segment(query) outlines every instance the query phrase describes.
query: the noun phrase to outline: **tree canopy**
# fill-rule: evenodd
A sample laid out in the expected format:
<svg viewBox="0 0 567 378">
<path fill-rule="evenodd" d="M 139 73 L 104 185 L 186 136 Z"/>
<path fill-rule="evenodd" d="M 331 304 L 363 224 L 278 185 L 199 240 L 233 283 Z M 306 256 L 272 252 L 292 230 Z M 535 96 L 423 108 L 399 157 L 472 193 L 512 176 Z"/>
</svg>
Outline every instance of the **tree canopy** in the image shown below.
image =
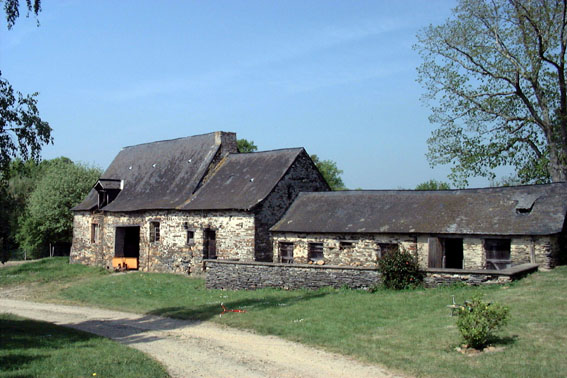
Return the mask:
<svg viewBox="0 0 567 378">
<path fill-rule="evenodd" d="M 343 181 L 341 177 L 344 171 L 338 168 L 336 162 L 329 160 L 320 160 L 316 154 L 312 154 L 311 158 L 318 169 L 329 185 L 332 190 L 342 190 L 346 189 Z"/>
<path fill-rule="evenodd" d="M 431 179 L 431 180 L 421 183 L 416 186 L 415 190 L 447 190 L 451 189 L 450 185 L 448 183 L 435 180 L 436 179 Z"/>
<path fill-rule="evenodd" d="M 439 126 L 428 140 L 429 151 L 427 156 L 431 165 L 452 164 L 451 180 L 459 186 L 466 185 L 468 177 L 481 176 L 495 179 L 494 168 L 507 165 L 514 167 L 521 182 L 532 183 L 567 180 L 567 92 L 565 62 L 567 39 L 567 2 L 555 0 L 461 0 L 448 21 L 441 25 L 428 27 L 419 33 L 417 47 L 424 61 L 418 69 L 419 80 L 427 91 L 425 96 L 432 108 L 431 122 Z"/>
<path fill-rule="evenodd" d="M 19 218 L 19 228 L 17 234 L 17 239 L 21 248 L 39 256 L 49 243 L 64 242 L 70 242 L 72 238 L 72 225 L 73 217 L 70 209 L 84 199 L 102 173 L 100 169 L 73 163 L 69 158 L 59 158 L 50 161 L 37 183 L 26 204 L 25 211 Z"/>
<path fill-rule="evenodd" d="M 6 15 L 7 25 L 8 29 L 11 29 L 15 23 L 16 19 L 20 16 L 20 4 L 19 0 L 3 0 L 4 4 L 4 11 Z M 41 11 L 41 0 L 26 0 L 25 5 L 27 12 L 28 17 L 30 12 L 38 16 Z"/>
<path fill-rule="evenodd" d="M 12 159 L 19 157 L 25 160 L 31 159 L 38 160 L 42 146 L 52 142 L 51 129 L 48 123 L 40 119 L 37 103 L 38 92 L 27 96 L 14 90 L 8 81 L 2 75 L 0 70 L 0 185 L 6 184 L 8 167 Z M 8 29 L 12 28 L 20 13 L 20 5 L 18 0 L 4 0 L 4 9 L 6 16 Z M 26 0 L 26 7 L 28 11 L 33 13 L 37 16 L 41 10 L 41 0 Z"/>
<path fill-rule="evenodd" d="M 237 142 L 237 147 L 239 152 L 242 153 L 247 153 L 254 152 L 258 150 L 258 148 L 254 143 L 253 141 L 249 141 L 245 139 L 238 139 Z"/>
</svg>

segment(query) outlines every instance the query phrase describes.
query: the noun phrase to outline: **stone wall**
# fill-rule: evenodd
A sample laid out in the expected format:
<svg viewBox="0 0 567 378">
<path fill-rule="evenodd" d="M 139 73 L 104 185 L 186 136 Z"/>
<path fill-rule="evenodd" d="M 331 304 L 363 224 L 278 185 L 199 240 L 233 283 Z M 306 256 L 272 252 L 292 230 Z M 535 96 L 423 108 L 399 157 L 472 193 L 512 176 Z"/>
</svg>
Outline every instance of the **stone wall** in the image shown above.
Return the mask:
<svg viewBox="0 0 567 378">
<path fill-rule="evenodd" d="M 329 286 L 337 288 L 345 286 L 352 288 L 367 288 L 377 285 L 380 281 L 380 274 L 376 269 L 351 267 L 335 267 L 300 264 L 287 264 L 255 262 L 251 263 L 216 260 L 206 260 L 206 288 L 211 289 L 256 289 L 270 287 L 275 287 L 287 289 L 294 289 L 303 288 L 316 289 Z"/>
<path fill-rule="evenodd" d="M 217 257 L 223 259 L 235 259 L 252 261 L 254 257 L 254 215 L 243 211 L 182 212 L 178 211 L 149 211 L 145 212 L 92 214 L 88 212 L 76 212 L 74 219 L 73 244 L 71 252 L 71 262 L 111 267 L 115 251 L 115 243 L 116 227 L 133 226 L 140 226 L 140 244 L 139 269 L 145 271 L 181 273 L 193 273 L 202 271 L 202 265 L 204 246 L 204 228 L 210 228 L 216 231 Z M 150 243 L 150 222 L 160 222 L 160 238 L 158 242 Z M 99 241 L 91 242 L 91 223 L 99 224 Z M 194 242 L 188 245 L 185 224 L 194 232 Z"/>
<path fill-rule="evenodd" d="M 338 288 L 345 286 L 352 288 L 369 288 L 380 284 L 381 276 L 376 268 L 327 266 L 254 262 L 244 262 L 213 260 L 205 260 L 206 270 L 206 288 L 211 289 L 228 289 L 233 290 L 275 287 L 286 289 L 333 287 Z M 472 270 L 426 269 L 425 287 L 433 287 L 461 283 L 475 286 L 507 283 L 520 278 L 538 269 L 537 264 L 525 264 L 500 271 Z"/>
<path fill-rule="evenodd" d="M 274 256 L 274 262 L 281 262 L 281 257 L 279 253 L 279 242 L 293 243 L 293 249 L 294 263 L 308 263 L 308 243 L 323 243 L 324 257 L 324 264 L 344 266 L 351 266 L 374 267 L 378 264 L 379 244 L 397 244 L 402 249 L 417 253 L 419 263 L 422 269 L 428 269 L 429 235 L 420 235 L 416 236 L 396 234 L 329 234 L 278 232 L 273 232 L 272 237 Z M 517 237 L 511 238 L 510 255 L 513 266 L 528 263 L 539 264 L 542 269 L 550 269 L 557 265 L 560 259 L 560 253 L 567 253 L 561 250 L 559 235 L 551 236 Z M 477 236 L 475 237 L 463 237 L 464 269 L 471 270 L 486 269 L 486 256 L 484 245 L 484 238 L 494 238 L 494 236 Z M 341 242 L 352 242 L 352 248 L 341 248 Z"/>
<path fill-rule="evenodd" d="M 304 150 L 298 157 L 281 180 L 263 202 L 254 211 L 256 215 L 256 261 L 273 261 L 273 256 L 272 243 L 270 239 L 269 229 L 280 219 L 300 192 L 309 192 L 328 191 L 329 188 L 321 175 L 317 170 L 307 153 Z"/>
<path fill-rule="evenodd" d="M 408 235 L 382 234 L 315 234 L 287 233 L 279 232 L 272 235 L 274 255 L 274 262 L 281 262 L 279 247 L 280 242 L 293 243 L 293 257 L 295 263 L 308 264 L 308 249 L 309 243 L 323 243 L 324 264 L 329 265 L 364 267 L 376 267 L 380 252 L 380 244 L 395 244 L 401 249 L 416 253 L 418 247 L 416 238 Z"/>
</svg>

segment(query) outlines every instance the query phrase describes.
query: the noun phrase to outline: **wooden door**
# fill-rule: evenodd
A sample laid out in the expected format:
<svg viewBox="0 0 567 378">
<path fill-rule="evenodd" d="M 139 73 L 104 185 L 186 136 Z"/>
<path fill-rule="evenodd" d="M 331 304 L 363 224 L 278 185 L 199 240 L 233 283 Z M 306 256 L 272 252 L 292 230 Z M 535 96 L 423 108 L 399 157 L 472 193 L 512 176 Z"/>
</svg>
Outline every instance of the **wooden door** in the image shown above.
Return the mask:
<svg viewBox="0 0 567 378">
<path fill-rule="evenodd" d="M 213 230 L 209 229 L 205 229 L 204 232 L 204 256 L 202 256 L 206 259 L 215 259 L 217 258 L 216 253 L 216 232 Z"/>
<path fill-rule="evenodd" d="M 434 237 L 430 237 L 428 241 L 429 250 L 428 257 L 428 267 L 433 268 L 443 268 L 443 250 L 440 242 L 438 238 Z"/>
</svg>

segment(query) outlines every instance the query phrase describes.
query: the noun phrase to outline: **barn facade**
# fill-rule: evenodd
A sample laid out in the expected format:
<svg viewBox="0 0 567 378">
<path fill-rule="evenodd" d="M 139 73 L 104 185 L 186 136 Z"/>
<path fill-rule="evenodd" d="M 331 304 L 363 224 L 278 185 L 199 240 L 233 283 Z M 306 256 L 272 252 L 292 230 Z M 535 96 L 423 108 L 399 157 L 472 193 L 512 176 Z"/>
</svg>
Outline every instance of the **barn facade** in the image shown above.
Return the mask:
<svg viewBox="0 0 567 378">
<path fill-rule="evenodd" d="M 126 147 L 117 156 L 95 185 L 85 200 L 74 208 L 74 226 L 70 262 L 118 268 L 138 269 L 148 271 L 188 273 L 201 272 L 204 259 L 225 259 L 245 261 L 269 261 L 273 259 L 272 244 L 268 231 L 282 216 L 300 191 L 328 191 L 329 187 L 303 148 L 296 148 L 243 154 L 238 152 L 235 133 L 217 132 L 208 134 Z"/>
<path fill-rule="evenodd" d="M 344 266 L 375 267 L 382 256 L 392 251 L 403 249 L 416 254 L 423 269 L 488 270 L 502 270 L 526 263 L 538 264 L 543 270 L 552 268 L 565 260 L 565 216 L 567 212 L 567 183 L 496 188 L 433 191 L 351 191 L 320 193 L 302 193 L 279 222 L 271 228 L 275 261 L 284 263 L 319 264 Z"/>
</svg>

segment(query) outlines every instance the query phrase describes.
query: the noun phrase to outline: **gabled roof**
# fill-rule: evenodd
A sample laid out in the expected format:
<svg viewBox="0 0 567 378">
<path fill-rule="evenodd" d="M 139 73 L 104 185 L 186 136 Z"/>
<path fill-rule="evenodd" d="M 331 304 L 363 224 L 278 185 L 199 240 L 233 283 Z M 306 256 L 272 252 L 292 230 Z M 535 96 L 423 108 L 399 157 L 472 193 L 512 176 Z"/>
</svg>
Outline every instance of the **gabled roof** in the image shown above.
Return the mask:
<svg viewBox="0 0 567 378">
<path fill-rule="evenodd" d="M 270 229 L 275 232 L 338 233 L 462 234 L 505 235 L 551 235 L 562 231 L 567 211 L 567 183 L 552 183 L 554 184 L 493 188 L 433 191 L 350 191 L 307 193 L 300 194 L 281 220 Z"/>
<path fill-rule="evenodd" d="M 227 156 L 209 180 L 198 190 L 190 201 L 179 208 L 185 210 L 206 210 L 235 209 L 249 210 L 266 198 L 291 166 L 298 156 L 302 153 L 307 154 L 303 148 L 294 148 L 261 152 L 234 154 Z"/>
<path fill-rule="evenodd" d="M 153 209 L 173 209 L 185 203 L 192 194 L 205 174 L 220 146 L 220 140 L 215 137 L 216 132 L 208 134 L 142 144 L 124 148 L 116 157 L 101 177 L 100 182 L 107 180 L 124 180 L 123 189 L 111 203 L 102 209 L 106 211 L 131 211 Z M 84 201 L 72 210 L 91 210 L 97 206 L 97 192 L 93 189 Z"/>
</svg>

